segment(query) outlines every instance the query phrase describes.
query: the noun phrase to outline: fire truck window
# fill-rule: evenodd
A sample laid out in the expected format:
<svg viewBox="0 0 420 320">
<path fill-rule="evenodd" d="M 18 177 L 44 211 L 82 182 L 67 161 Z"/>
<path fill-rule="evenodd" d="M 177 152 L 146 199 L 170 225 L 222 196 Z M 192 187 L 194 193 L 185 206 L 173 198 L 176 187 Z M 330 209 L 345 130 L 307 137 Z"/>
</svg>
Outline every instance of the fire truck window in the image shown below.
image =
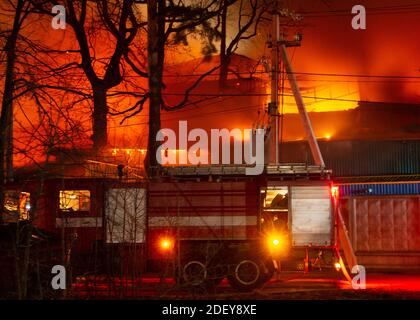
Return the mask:
<svg viewBox="0 0 420 320">
<path fill-rule="evenodd" d="M 5 191 L 4 196 L 4 201 L 3 220 L 6 222 L 13 222 L 19 220 L 27 220 L 29 217 L 29 212 L 31 207 L 30 204 L 30 193 L 26 192 L 21 192 L 14 190 L 10 191 Z"/>
<path fill-rule="evenodd" d="M 272 190 L 268 190 L 266 191 L 266 195 L 264 203 L 264 208 L 266 209 L 281 210 L 288 210 L 288 190 L 286 186 L 282 188 Z"/>
<path fill-rule="evenodd" d="M 80 211 L 90 211 L 90 190 L 65 190 L 60 192 L 60 210 L 69 212 Z"/>
<path fill-rule="evenodd" d="M 267 189 L 265 192 L 265 196 L 263 206 L 262 227 L 266 232 L 284 232 L 288 230 L 288 211 L 289 206 L 288 201 L 288 187 L 277 187 L 272 189 Z"/>
</svg>

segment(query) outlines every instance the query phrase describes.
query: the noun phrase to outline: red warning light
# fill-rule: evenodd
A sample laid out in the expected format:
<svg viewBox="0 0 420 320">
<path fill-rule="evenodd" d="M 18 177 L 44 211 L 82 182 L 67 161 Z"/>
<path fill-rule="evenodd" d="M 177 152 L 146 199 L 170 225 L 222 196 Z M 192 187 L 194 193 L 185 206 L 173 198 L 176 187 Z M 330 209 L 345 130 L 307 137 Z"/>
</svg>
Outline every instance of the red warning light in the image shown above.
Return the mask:
<svg viewBox="0 0 420 320">
<path fill-rule="evenodd" d="M 160 246 L 161 250 L 166 251 L 171 251 L 173 249 L 174 245 L 173 240 L 169 238 L 162 238 L 160 241 Z"/>
</svg>

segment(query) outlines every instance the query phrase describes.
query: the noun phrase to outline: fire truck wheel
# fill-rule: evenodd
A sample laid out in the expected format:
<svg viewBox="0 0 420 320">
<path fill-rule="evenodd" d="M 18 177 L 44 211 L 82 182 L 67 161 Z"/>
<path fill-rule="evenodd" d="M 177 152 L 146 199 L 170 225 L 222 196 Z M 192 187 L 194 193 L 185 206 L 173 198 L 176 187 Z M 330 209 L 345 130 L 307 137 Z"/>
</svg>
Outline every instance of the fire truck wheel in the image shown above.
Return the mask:
<svg viewBox="0 0 420 320">
<path fill-rule="evenodd" d="M 263 274 L 263 270 L 261 262 L 255 259 L 246 258 L 239 260 L 239 262 L 235 264 L 231 273 L 228 278 L 230 285 L 234 288 L 240 291 L 251 291 L 261 286 L 264 283 L 261 281 Z"/>
<path fill-rule="evenodd" d="M 263 264 L 263 266 L 262 275 L 260 280 L 262 284 L 266 283 L 268 281 L 272 278 L 275 271 L 275 268 L 272 259 L 267 259 Z"/>
<path fill-rule="evenodd" d="M 202 262 L 198 260 L 190 260 L 192 261 L 188 261 L 183 265 L 182 272 L 182 279 L 185 284 L 192 286 L 200 286 L 204 284 L 206 282 L 207 278 L 207 269 L 206 265 Z"/>
</svg>

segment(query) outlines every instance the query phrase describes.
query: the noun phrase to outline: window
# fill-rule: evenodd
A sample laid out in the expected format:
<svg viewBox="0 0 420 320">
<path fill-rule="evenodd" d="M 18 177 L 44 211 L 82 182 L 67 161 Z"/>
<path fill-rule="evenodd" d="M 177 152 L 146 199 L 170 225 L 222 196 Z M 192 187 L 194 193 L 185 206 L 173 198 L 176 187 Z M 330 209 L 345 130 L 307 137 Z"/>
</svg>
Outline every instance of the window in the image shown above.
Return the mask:
<svg viewBox="0 0 420 320">
<path fill-rule="evenodd" d="M 6 222 L 15 222 L 19 220 L 27 220 L 29 217 L 29 212 L 31 208 L 30 201 L 30 193 L 26 192 L 21 192 L 14 190 L 6 190 L 4 194 L 4 201 L 3 220 Z"/>
<path fill-rule="evenodd" d="M 278 187 L 271 187 L 267 189 L 263 192 L 264 196 L 263 203 L 263 210 L 261 220 L 261 226 L 262 230 L 268 233 L 277 232 L 285 233 L 288 229 L 288 222 L 289 200 L 289 191 L 287 186 L 282 186 Z"/>
<path fill-rule="evenodd" d="M 268 210 L 270 209 L 273 210 L 283 210 L 287 211 L 288 209 L 288 188 L 286 187 L 278 187 L 274 189 L 270 189 L 266 190 L 266 196 L 264 200 L 264 208 Z"/>
<path fill-rule="evenodd" d="M 65 190 L 60 192 L 59 196 L 60 200 L 60 210 L 65 211 L 71 212 L 78 211 L 90 211 L 90 190 Z"/>
</svg>

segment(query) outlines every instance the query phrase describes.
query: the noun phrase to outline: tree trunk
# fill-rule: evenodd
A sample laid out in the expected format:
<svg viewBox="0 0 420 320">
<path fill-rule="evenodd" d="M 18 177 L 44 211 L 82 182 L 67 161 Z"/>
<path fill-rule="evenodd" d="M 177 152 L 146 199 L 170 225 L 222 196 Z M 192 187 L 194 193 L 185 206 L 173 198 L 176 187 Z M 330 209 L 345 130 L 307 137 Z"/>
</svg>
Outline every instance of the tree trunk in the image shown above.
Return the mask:
<svg viewBox="0 0 420 320">
<path fill-rule="evenodd" d="M 225 88 L 228 74 L 228 67 L 229 63 L 228 58 L 226 52 L 226 30 L 227 8 L 226 3 L 224 3 L 224 7 L 221 14 L 221 33 L 220 54 L 220 62 L 221 66 L 220 68 L 219 83 L 219 87 L 222 92 L 224 88 Z"/>
<path fill-rule="evenodd" d="M 16 56 L 16 46 L 17 38 L 19 33 L 21 16 L 24 4 L 24 0 L 18 0 L 11 33 L 7 39 L 4 49 L 7 57 L 6 66 L 4 88 L 0 121 L 0 188 L 0 208 L 3 208 L 4 198 L 3 186 L 6 182 L 13 181 L 13 104 L 14 82 L 14 71 Z M 2 219 L 2 215 L 0 213 L 0 223 Z"/>
<path fill-rule="evenodd" d="M 156 136 L 161 127 L 160 115 L 162 96 L 162 83 L 164 56 L 164 41 L 165 15 L 164 17 L 165 4 L 165 0 L 152 0 L 148 2 L 148 58 L 149 90 L 149 126 L 148 149 L 145 166 L 150 176 L 155 175 L 159 165 L 156 156 L 157 149 L 159 146 L 160 142 L 156 141 Z"/>
<path fill-rule="evenodd" d="M 13 181 L 13 102 L 14 80 L 14 69 L 16 57 L 16 44 L 20 26 L 20 19 L 23 7 L 23 0 L 19 0 L 17 4 L 12 31 L 6 42 L 5 49 L 7 57 L 5 77 L 4 90 L 2 102 L 2 106 L 0 124 L 1 135 L 0 144 L 0 154 L 1 152 L 0 166 L 2 183 L 5 181 Z"/>
<path fill-rule="evenodd" d="M 107 116 L 108 112 L 107 99 L 107 91 L 105 88 L 98 86 L 92 86 L 93 92 L 94 105 L 93 116 L 93 134 L 92 138 L 94 150 L 99 151 L 103 148 L 106 147 L 108 142 L 107 137 Z"/>
</svg>

